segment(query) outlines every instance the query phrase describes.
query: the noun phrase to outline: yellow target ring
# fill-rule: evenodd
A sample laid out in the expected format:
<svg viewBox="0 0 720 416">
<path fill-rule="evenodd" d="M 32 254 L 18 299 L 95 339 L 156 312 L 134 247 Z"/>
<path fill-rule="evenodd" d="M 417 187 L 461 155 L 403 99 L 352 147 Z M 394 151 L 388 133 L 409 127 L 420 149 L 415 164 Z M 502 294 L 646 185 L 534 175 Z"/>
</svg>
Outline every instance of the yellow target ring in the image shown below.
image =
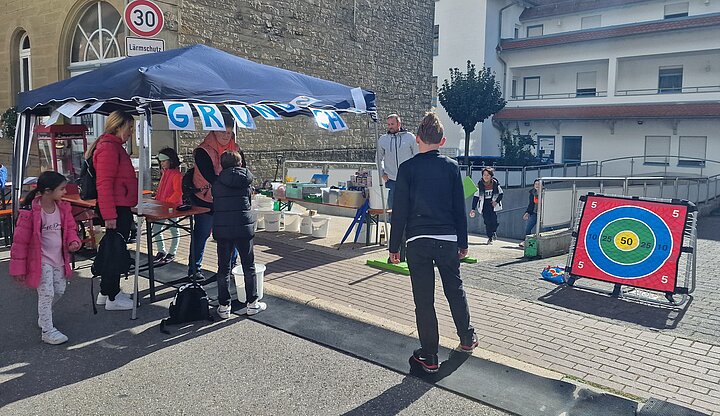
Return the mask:
<svg viewBox="0 0 720 416">
<path fill-rule="evenodd" d="M 633 232 L 628 230 L 624 230 L 616 234 L 614 238 L 614 243 L 616 247 L 620 250 L 625 251 L 631 251 L 637 248 L 640 244 L 640 240 L 638 236 Z"/>
</svg>

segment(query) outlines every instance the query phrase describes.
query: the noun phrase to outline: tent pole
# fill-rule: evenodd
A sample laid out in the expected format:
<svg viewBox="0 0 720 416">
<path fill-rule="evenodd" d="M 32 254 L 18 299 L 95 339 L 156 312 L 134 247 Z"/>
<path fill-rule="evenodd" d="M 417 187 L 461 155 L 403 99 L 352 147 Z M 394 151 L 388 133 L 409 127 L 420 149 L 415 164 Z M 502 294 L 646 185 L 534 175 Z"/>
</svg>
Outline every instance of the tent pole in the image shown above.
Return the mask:
<svg viewBox="0 0 720 416">
<path fill-rule="evenodd" d="M 138 202 L 136 220 L 136 230 L 137 228 L 135 255 L 134 291 L 133 300 L 133 307 L 131 317 L 132 320 L 137 319 L 137 311 L 139 286 L 140 250 L 142 230 L 144 173 L 145 159 L 147 147 L 146 144 L 149 141 L 146 114 L 146 109 L 144 104 L 136 108 L 140 113 L 140 127 L 137 132 L 139 141 L 139 156 L 138 185 L 137 189 L 138 195 Z M 150 233 L 152 230 L 146 230 L 146 233 Z M 148 261 L 153 261 L 151 260 L 148 255 Z"/>
<path fill-rule="evenodd" d="M 376 157 L 376 161 L 378 172 L 381 199 L 383 211 L 384 230 L 386 235 L 386 240 L 388 243 L 389 248 L 389 237 L 390 239 L 388 224 L 387 206 L 385 198 L 383 179 L 380 174 L 381 170 L 381 161 Z M 375 131 L 376 149 L 377 146 L 379 135 L 378 121 L 377 117 L 374 118 L 375 127 Z M 377 149 L 376 154 L 377 156 Z"/>
</svg>

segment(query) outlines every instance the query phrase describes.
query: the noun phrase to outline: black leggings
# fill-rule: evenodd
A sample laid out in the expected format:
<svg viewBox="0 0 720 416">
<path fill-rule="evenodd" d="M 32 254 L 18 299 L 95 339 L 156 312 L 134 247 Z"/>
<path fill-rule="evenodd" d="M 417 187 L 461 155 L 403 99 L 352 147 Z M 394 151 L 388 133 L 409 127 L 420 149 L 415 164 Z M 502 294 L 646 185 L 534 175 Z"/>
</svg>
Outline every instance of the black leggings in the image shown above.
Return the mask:
<svg viewBox="0 0 720 416">
<path fill-rule="evenodd" d="M 133 217 L 129 207 L 121 207 L 116 207 L 117 212 L 116 229 L 123 237 L 127 241 L 129 237 L 132 221 L 133 223 Z M 116 275 L 102 275 L 100 285 L 100 293 L 104 295 L 108 296 L 109 300 L 115 300 L 115 296 L 120 292 L 120 274 Z"/>
<path fill-rule="evenodd" d="M 499 225 L 497 219 L 497 215 L 492 204 L 491 200 L 485 200 L 483 204 L 482 211 L 483 218 L 486 230 L 486 234 L 488 238 L 492 237 L 496 231 Z"/>
</svg>

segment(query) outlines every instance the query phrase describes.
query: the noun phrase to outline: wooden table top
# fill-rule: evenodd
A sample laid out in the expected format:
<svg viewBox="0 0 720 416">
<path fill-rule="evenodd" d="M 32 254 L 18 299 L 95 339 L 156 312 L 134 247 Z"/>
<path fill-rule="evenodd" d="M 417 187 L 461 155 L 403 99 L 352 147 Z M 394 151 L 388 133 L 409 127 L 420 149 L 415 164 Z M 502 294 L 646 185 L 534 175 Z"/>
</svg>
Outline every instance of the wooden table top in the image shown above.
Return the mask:
<svg viewBox="0 0 720 416">
<path fill-rule="evenodd" d="M 154 199 L 144 199 L 142 202 L 142 215 L 151 221 L 156 221 L 186 217 L 192 215 L 202 214 L 210 211 L 211 209 L 197 206 L 192 206 L 191 209 L 184 211 L 178 211 L 176 204 L 158 201 Z M 138 207 L 134 207 L 130 209 L 134 214 L 138 213 Z"/>
<path fill-rule="evenodd" d="M 97 204 L 97 199 L 91 199 L 85 200 L 81 199 L 80 194 L 66 194 L 61 200 L 71 203 L 73 205 L 85 208 L 94 208 Z M 152 194 L 152 191 L 144 190 L 142 194 L 146 196 Z"/>
</svg>

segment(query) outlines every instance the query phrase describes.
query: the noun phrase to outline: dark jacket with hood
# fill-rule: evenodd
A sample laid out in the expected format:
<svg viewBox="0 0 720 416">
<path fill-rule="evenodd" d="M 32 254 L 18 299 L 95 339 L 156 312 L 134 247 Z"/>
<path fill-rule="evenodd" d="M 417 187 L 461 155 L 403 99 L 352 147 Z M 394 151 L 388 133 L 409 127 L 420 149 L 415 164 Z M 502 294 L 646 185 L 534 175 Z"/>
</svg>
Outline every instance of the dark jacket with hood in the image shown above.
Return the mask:
<svg viewBox="0 0 720 416">
<path fill-rule="evenodd" d="M 254 237 L 254 229 L 256 217 L 251 208 L 252 189 L 251 184 L 253 180 L 253 176 L 247 168 L 239 167 L 225 168 L 219 175 L 212 188 L 214 210 L 213 215 L 213 234 L 215 239 L 227 240 L 244 238 L 249 239 Z"/>
</svg>

